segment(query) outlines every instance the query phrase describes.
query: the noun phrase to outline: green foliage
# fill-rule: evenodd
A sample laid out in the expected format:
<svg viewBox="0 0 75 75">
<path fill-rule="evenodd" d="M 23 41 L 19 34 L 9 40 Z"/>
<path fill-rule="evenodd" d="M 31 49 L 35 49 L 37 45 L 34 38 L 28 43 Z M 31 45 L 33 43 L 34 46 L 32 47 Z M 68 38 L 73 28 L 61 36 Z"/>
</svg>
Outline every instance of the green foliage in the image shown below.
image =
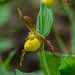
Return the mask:
<svg viewBox="0 0 75 75">
<path fill-rule="evenodd" d="M 54 57 L 54 55 L 49 52 L 44 51 L 44 43 L 43 45 L 43 56 L 42 56 L 39 54 L 40 65 L 42 70 L 44 71 L 44 74 L 43 75 L 45 74 L 46 75 L 75 75 L 75 56 L 73 55 L 74 56 L 70 55 L 66 55 L 58 54 L 59 57 L 63 59 L 58 59 Z M 51 10 L 47 8 L 48 7 L 44 4 L 46 3 L 42 3 L 40 7 L 40 9 L 37 21 L 37 27 L 36 25 L 37 31 L 38 31 L 43 35 L 46 37 L 50 32 L 52 26 L 53 20 L 53 18 Z M 69 9 L 69 7 L 67 11 L 66 9 L 66 12 L 71 20 L 73 20 L 71 22 L 73 26 L 72 35 L 72 39 L 73 43 L 72 41 L 73 47 L 73 52 L 75 52 L 75 46 L 74 48 L 75 43 L 74 45 L 75 41 L 75 37 L 74 39 L 75 35 L 74 34 L 75 32 L 74 27 L 75 29 L 74 23 L 75 25 L 73 15 L 70 14 L 72 14 Z M 38 71 L 39 74 L 35 73 L 24 73 L 17 70 L 16 71 L 16 75 L 41 75 Z"/>
<path fill-rule="evenodd" d="M 73 54 L 75 54 L 75 13 L 68 5 L 67 8 L 65 11 L 70 20 L 71 24 L 72 24 L 71 31 L 71 38 L 72 50 Z M 69 12 L 69 13 L 68 14 L 68 12 Z"/>
<path fill-rule="evenodd" d="M 3 75 L 8 75 L 7 71 L 6 71 L 2 65 L 0 65 L 0 74 Z"/>
<path fill-rule="evenodd" d="M 16 75 L 43 75 L 45 74 L 41 71 L 29 73 L 24 73 L 16 69 L 15 72 L 16 70 Z"/>
<path fill-rule="evenodd" d="M 2 38 L 2 39 L 0 39 L 0 75 L 15 75 L 14 72 L 9 68 L 9 64 L 10 64 L 11 60 L 15 53 L 16 53 L 16 51 L 13 51 L 8 55 L 8 58 L 5 61 L 2 61 L 1 54 L 1 53 L 11 49 L 11 48 L 13 48 L 14 45 L 13 40 L 10 39 L 6 39 L 4 38 L 4 39 Z M 10 13 L 11 13 L 11 6 L 9 6 L 9 4 L 6 3 L 3 3 L 3 2 L 5 2 L 6 0 L 0 0 L 0 27 L 3 27 L 10 17 Z M 8 70 L 8 68 L 10 69 Z M 3 4 L 2 3 L 3 3 Z"/>
<path fill-rule="evenodd" d="M 4 68 L 7 69 L 8 69 L 9 65 L 11 61 L 11 60 L 16 53 L 16 50 L 12 50 L 14 51 L 11 51 L 8 57 L 3 63 Z"/>
<path fill-rule="evenodd" d="M 51 75 L 57 75 L 59 66 L 60 66 L 60 60 L 54 57 L 54 55 L 53 55 L 49 52 L 45 52 L 45 56 L 49 70 L 51 73 Z M 40 64 L 41 68 L 45 71 L 46 75 L 47 75 L 46 68 L 45 70 L 45 65 L 43 59 L 43 58 L 39 53 Z"/>
<path fill-rule="evenodd" d="M 2 64 L 0 64 L 0 75 L 15 75 L 14 72 L 13 72 L 9 70 L 9 71 L 4 68 Z"/>
<path fill-rule="evenodd" d="M 54 55 L 49 52 L 46 52 L 45 50 L 45 55 L 47 64 L 49 69 L 51 73 L 51 75 L 68 75 L 66 74 L 70 75 L 74 75 L 75 73 L 75 56 L 67 55 L 63 55 L 59 54 L 57 55 L 63 59 L 61 60 L 60 60 L 54 57 Z M 25 73 L 21 72 L 18 70 L 16 70 L 16 75 L 48 75 L 46 71 L 45 65 L 43 60 L 43 56 L 40 55 L 40 53 L 39 53 L 40 65 L 42 69 L 44 72 L 40 71 L 42 72 L 38 71 L 39 72 Z"/>
<path fill-rule="evenodd" d="M 75 54 L 75 11 L 72 9 L 73 8 L 69 6 L 69 3 L 65 8 L 65 10 L 63 7 L 65 3 L 65 2 L 66 1 L 62 0 L 60 5 L 60 3 L 58 3 L 58 8 L 60 8 L 59 12 L 60 10 L 60 13 L 63 12 L 66 14 L 70 21 L 71 25 L 71 47 L 72 45 L 71 49 L 72 48 L 71 52 L 72 50 L 72 54 Z M 60 45 L 62 46 L 61 43 Z M 71 4 L 71 1 L 70 2 Z"/>
<path fill-rule="evenodd" d="M 46 60 L 48 67 L 51 73 L 51 75 L 68 75 L 66 74 L 70 75 L 74 75 L 75 73 L 75 56 L 67 55 L 63 55 L 59 54 L 59 57 L 63 58 L 63 60 L 56 59 L 54 56 L 55 55 L 53 55 L 49 52 L 45 52 Z M 45 66 L 43 59 L 43 58 L 39 53 L 40 65 L 42 69 L 45 73 L 47 75 L 48 75 L 46 71 Z"/>
<path fill-rule="evenodd" d="M 4 26 L 4 25 L 8 20 L 10 16 L 11 9 L 8 5 L 4 4 L 5 5 L 0 5 L 0 27 Z M 2 1 L 4 0 L 0 0 Z"/>
<path fill-rule="evenodd" d="M 37 30 L 38 31 L 46 37 L 50 32 L 53 22 L 53 18 L 51 10 L 47 8 L 48 7 L 44 4 L 46 3 L 42 3 L 40 7 L 39 15 L 38 16 L 36 28 Z"/>
<path fill-rule="evenodd" d="M 40 65 L 42 70 L 44 71 L 40 73 L 39 71 L 38 74 L 34 72 L 35 73 L 25 73 L 21 72 L 18 70 L 16 70 L 16 75 L 45 75 L 43 74 L 48 75 L 75 75 L 75 56 L 73 55 L 66 55 L 58 54 L 58 56 L 62 59 L 58 59 L 54 57 L 54 55 L 49 52 L 44 51 L 44 48 L 43 51 L 43 56 L 42 56 L 39 54 Z M 52 26 L 53 20 L 53 18 L 51 10 L 47 8 L 48 7 L 44 4 L 46 3 L 42 3 L 40 7 L 40 9 L 37 21 L 37 26 L 36 27 L 37 31 L 38 31 L 46 37 L 50 32 Z M 74 23 L 75 25 L 73 15 L 70 14 L 72 14 L 69 9 L 68 11 L 67 9 L 66 13 L 68 13 L 69 18 L 73 21 L 71 22 L 73 25 L 72 36 L 73 34 L 72 39 L 73 43 L 72 41 L 73 47 L 73 52 L 75 52 L 75 48 L 74 45 L 75 45 L 74 42 L 75 44 L 74 40 L 75 42 L 74 37 L 75 37 L 74 32 L 75 32 L 74 27 Z M 44 44 L 43 45 L 44 47 Z"/>
<path fill-rule="evenodd" d="M 7 39 L 0 39 L 0 53 L 1 53 L 13 47 L 14 45 L 13 40 Z"/>
<path fill-rule="evenodd" d="M 75 57 L 74 57 L 70 55 L 68 55 L 61 63 L 60 67 L 59 68 L 60 74 L 63 75 L 75 75 Z"/>
<path fill-rule="evenodd" d="M 12 51 L 9 55 L 7 59 L 3 62 L 2 61 L 1 54 L 0 57 L 0 75 L 15 75 L 13 71 L 9 70 L 8 69 L 10 63 L 12 58 L 16 52 L 17 51 Z"/>
</svg>

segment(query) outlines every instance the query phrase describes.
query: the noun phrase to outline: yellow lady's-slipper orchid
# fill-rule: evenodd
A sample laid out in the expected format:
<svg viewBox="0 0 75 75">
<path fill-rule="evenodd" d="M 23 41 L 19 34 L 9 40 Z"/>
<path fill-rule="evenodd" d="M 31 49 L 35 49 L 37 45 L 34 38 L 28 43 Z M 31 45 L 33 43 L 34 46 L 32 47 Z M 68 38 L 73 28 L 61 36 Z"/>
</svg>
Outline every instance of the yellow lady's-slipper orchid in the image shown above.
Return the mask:
<svg viewBox="0 0 75 75">
<path fill-rule="evenodd" d="M 33 51 L 37 50 L 40 46 L 40 42 L 36 37 L 34 34 L 31 34 L 29 37 L 29 38 L 26 42 L 24 46 L 25 51 Z"/>
<path fill-rule="evenodd" d="M 43 2 L 47 5 L 53 4 L 55 1 L 56 0 L 41 0 L 41 2 Z"/>
<path fill-rule="evenodd" d="M 22 66 L 22 62 L 24 58 L 24 56 L 27 50 L 28 51 L 36 51 L 39 47 L 40 53 L 42 56 L 43 44 L 44 40 L 45 42 L 50 48 L 51 53 L 53 53 L 53 54 L 56 58 L 61 59 L 56 55 L 55 55 L 53 46 L 51 45 L 50 41 L 46 40 L 45 37 L 38 32 L 37 33 L 36 28 L 33 23 L 31 18 L 26 16 L 24 18 L 22 15 L 21 11 L 18 9 L 19 16 L 22 21 L 24 21 L 28 28 L 31 32 L 30 31 L 28 35 L 30 36 L 26 38 L 26 41 L 24 45 L 24 49 L 22 51 L 22 55 L 20 59 L 21 61 L 20 62 L 20 66 Z"/>
</svg>

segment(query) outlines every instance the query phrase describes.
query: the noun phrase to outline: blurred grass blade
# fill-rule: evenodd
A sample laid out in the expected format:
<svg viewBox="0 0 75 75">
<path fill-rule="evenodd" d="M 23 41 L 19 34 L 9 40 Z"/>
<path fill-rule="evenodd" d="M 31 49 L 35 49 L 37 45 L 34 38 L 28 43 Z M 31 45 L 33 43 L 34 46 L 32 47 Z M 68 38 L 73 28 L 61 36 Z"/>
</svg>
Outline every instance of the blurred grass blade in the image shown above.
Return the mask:
<svg viewBox="0 0 75 75">
<path fill-rule="evenodd" d="M 14 72 L 13 73 L 10 69 L 9 71 L 4 68 L 2 64 L 0 64 L 0 75 L 15 75 Z"/>
<path fill-rule="evenodd" d="M 53 28 L 53 31 L 56 39 L 61 49 L 64 54 L 68 54 L 68 51 L 61 37 L 60 36 L 59 32 L 55 30 L 54 26 Z"/>
<path fill-rule="evenodd" d="M 71 46 L 72 50 L 71 49 L 73 55 L 74 53 L 75 55 L 75 13 L 73 9 L 68 5 L 65 7 L 65 9 L 62 10 L 61 6 L 62 7 L 63 7 L 65 3 L 65 1 L 63 0 L 62 1 L 61 5 L 59 2 L 58 6 L 61 10 L 62 11 L 64 10 L 64 12 L 68 17 L 70 21 L 71 25 L 71 44 L 72 48 Z"/>
<path fill-rule="evenodd" d="M 1 53 L 8 50 L 14 46 L 13 40 L 9 39 L 0 39 L 0 53 Z"/>
<path fill-rule="evenodd" d="M 8 68 L 13 57 L 16 53 L 16 50 L 12 50 L 14 51 L 11 51 L 8 57 L 4 62 L 3 65 L 5 69 L 9 69 Z"/>
<path fill-rule="evenodd" d="M 0 75 L 8 75 L 8 73 L 4 68 L 2 64 L 0 64 Z"/>
<path fill-rule="evenodd" d="M 65 11 L 65 12 L 69 18 L 72 25 L 71 30 L 71 42 L 72 46 L 71 44 L 72 48 L 72 53 L 75 54 L 75 13 L 69 5 L 67 5 Z"/>
<path fill-rule="evenodd" d="M 4 4 L 2 5 L 0 5 L 0 27 L 4 26 L 5 24 L 8 20 L 10 16 L 11 12 L 11 6 Z"/>
</svg>

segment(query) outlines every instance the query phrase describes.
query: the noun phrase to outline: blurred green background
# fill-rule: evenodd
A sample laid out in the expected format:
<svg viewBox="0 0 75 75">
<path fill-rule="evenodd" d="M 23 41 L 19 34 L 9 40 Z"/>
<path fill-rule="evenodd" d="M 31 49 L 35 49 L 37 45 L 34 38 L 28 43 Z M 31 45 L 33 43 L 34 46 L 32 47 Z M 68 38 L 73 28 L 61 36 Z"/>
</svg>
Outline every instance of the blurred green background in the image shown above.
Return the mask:
<svg viewBox="0 0 75 75">
<path fill-rule="evenodd" d="M 37 18 L 40 6 L 40 0 L 0 0 L 0 75 L 8 75 L 10 74 L 15 75 L 13 71 L 16 69 L 17 69 L 23 72 L 31 72 L 35 71 L 40 70 L 39 60 L 38 53 L 37 55 L 38 50 L 34 52 L 26 52 L 26 54 L 23 62 L 23 66 L 21 68 L 19 65 L 21 53 L 21 51 L 23 48 L 25 42 L 25 38 L 27 37 L 29 31 L 25 24 L 19 19 L 18 12 L 17 8 L 19 8 L 22 12 L 24 16 L 28 16 L 32 18 L 33 19 L 33 23 L 36 25 Z M 61 0 L 59 0 L 54 3 L 54 11 L 53 16 L 54 14 L 54 22 L 53 24 L 56 31 L 55 31 L 52 29 L 51 33 L 47 37 L 48 40 L 50 40 L 55 49 L 55 52 L 64 53 L 64 52 L 62 51 L 66 49 L 68 52 L 68 54 L 73 54 L 72 49 L 71 43 L 72 39 L 71 41 L 72 29 L 71 31 L 72 26 L 71 19 L 70 21 L 69 16 L 67 16 L 63 9 L 64 9 L 64 6 L 61 5 Z M 74 11 L 75 9 L 75 1 L 73 0 L 70 4 L 71 9 Z M 46 49 L 49 49 L 47 48 L 49 47 L 45 46 Z M 73 29 L 75 29 L 74 26 Z M 75 41 L 74 38 L 73 41 Z"/>
</svg>

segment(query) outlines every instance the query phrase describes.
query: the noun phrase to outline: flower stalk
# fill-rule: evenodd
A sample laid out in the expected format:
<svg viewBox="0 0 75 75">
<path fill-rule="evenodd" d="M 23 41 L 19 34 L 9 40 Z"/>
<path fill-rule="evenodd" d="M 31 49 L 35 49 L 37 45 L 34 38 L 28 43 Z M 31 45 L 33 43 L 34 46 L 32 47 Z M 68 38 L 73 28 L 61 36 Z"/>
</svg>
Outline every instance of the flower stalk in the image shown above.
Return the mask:
<svg viewBox="0 0 75 75">
<path fill-rule="evenodd" d="M 44 48 L 44 42 L 43 45 L 43 57 L 44 65 L 48 75 L 51 75 L 48 65 L 46 59 Z"/>
</svg>

